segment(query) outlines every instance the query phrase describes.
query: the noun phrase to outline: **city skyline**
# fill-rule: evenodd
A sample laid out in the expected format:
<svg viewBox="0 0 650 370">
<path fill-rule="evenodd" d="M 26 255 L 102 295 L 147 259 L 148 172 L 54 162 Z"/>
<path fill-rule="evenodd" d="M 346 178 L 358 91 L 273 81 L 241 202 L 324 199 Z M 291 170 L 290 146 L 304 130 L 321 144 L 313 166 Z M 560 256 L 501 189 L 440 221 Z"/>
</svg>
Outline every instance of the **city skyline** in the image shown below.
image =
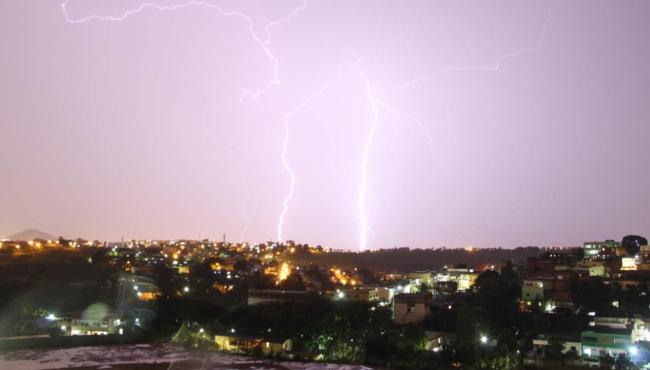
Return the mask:
<svg viewBox="0 0 650 370">
<path fill-rule="evenodd" d="M 195 238 L 220 239 L 224 232 L 233 241 L 293 240 L 336 248 L 363 250 L 396 247 L 578 245 L 585 240 L 616 239 L 628 234 L 645 235 L 650 228 L 650 157 L 647 146 L 650 78 L 647 14 L 650 4 L 641 1 L 624 3 L 547 1 L 483 3 L 413 1 L 407 4 L 364 2 L 285 1 L 276 3 L 219 1 L 69 1 L 61 2 L 6 2 L 1 5 L 5 38 L 2 68 L 0 171 L 4 179 L 0 199 L 0 237 L 33 227 L 56 235 L 106 240 Z"/>
</svg>

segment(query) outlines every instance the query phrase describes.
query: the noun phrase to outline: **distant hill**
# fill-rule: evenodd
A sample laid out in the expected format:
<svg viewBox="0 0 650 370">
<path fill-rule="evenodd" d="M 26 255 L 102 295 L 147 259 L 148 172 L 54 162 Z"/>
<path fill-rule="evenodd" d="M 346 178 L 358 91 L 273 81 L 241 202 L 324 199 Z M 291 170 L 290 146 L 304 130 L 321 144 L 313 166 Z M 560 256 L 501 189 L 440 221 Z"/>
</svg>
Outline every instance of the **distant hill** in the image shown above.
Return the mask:
<svg viewBox="0 0 650 370">
<path fill-rule="evenodd" d="M 330 253 L 302 255 L 294 255 L 295 263 L 304 264 L 313 263 L 319 265 L 328 264 L 350 269 L 356 267 L 367 268 L 374 271 L 391 272 L 405 272 L 421 270 L 439 269 L 445 265 L 452 266 L 458 264 L 463 264 L 481 271 L 490 265 L 499 266 L 504 260 L 515 260 L 525 263 L 528 257 L 537 257 L 541 251 L 538 247 L 519 247 L 514 249 L 487 248 L 483 249 L 479 248 L 469 252 L 463 249 L 410 249 L 406 248 L 384 249 L 376 251 L 368 251 L 360 253 L 335 251 Z"/>
<path fill-rule="evenodd" d="M 57 237 L 42 231 L 35 229 L 27 229 L 12 235 L 8 236 L 7 239 L 16 240 L 21 240 L 26 241 L 36 239 L 51 240 L 55 240 L 59 238 Z"/>
</svg>

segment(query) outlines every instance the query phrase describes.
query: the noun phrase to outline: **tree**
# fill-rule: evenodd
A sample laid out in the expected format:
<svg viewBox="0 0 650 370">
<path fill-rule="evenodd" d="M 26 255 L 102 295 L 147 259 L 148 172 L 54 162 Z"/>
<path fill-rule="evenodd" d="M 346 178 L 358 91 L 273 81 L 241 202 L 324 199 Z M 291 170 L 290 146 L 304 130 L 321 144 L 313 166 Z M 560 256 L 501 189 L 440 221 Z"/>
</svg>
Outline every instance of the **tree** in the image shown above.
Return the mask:
<svg viewBox="0 0 650 370">
<path fill-rule="evenodd" d="M 506 265 L 502 267 L 501 272 L 501 276 L 504 280 L 508 281 L 517 282 L 520 280 L 519 275 L 515 270 L 512 261 L 507 261 Z"/>
<path fill-rule="evenodd" d="M 163 264 L 156 264 L 154 267 L 154 274 L 156 285 L 160 288 L 162 297 L 170 297 L 174 295 L 175 291 L 173 283 L 174 273 L 173 269 Z"/>
<path fill-rule="evenodd" d="M 509 325 L 513 324 L 512 320 L 515 318 L 518 308 L 517 304 L 518 299 L 521 295 L 521 288 L 517 280 L 510 280 L 511 274 L 507 278 L 495 271 L 487 270 L 480 274 L 476 281 L 476 287 L 478 290 L 477 299 L 477 303 L 485 309 L 490 319 L 502 325 Z"/>
<path fill-rule="evenodd" d="M 490 285 L 495 284 L 498 279 L 500 278 L 500 274 L 498 272 L 491 270 L 485 270 L 479 274 L 479 275 L 476 279 L 475 284 L 476 288 L 480 290 L 482 288 L 488 287 Z"/>
<path fill-rule="evenodd" d="M 243 259 L 240 259 L 234 263 L 233 267 L 235 271 L 246 273 L 249 271 L 249 265 L 247 261 Z"/>
<path fill-rule="evenodd" d="M 362 279 L 364 284 L 379 284 L 380 281 L 376 274 L 370 270 L 366 268 L 359 268 L 358 273 Z"/>
<path fill-rule="evenodd" d="M 564 345 L 560 338 L 555 337 L 551 337 L 549 341 L 548 353 L 547 358 L 552 362 L 556 364 L 564 364 L 565 356 L 563 352 L 564 348 Z"/>
<path fill-rule="evenodd" d="M 303 291 L 307 289 L 300 275 L 301 274 L 291 273 L 287 278 L 278 285 L 279 288 L 287 290 Z"/>
<path fill-rule="evenodd" d="M 469 363 L 476 362 L 480 336 L 486 334 L 487 327 L 487 323 L 485 315 L 485 310 L 480 306 L 468 307 L 463 305 L 458 308 L 458 318 L 456 328 L 456 339 L 455 348 L 459 358 L 463 359 Z"/>
<path fill-rule="evenodd" d="M 609 302 L 611 302 L 611 290 L 600 278 L 592 278 L 584 282 L 576 281 L 573 282 L 572 291 L 578 303 L 587 311 L 597 311 L 607 309 L 609 308 Z"/>
<path fill-rule="evenodd" d="M 632 362 L 628 356 L 624 354 L 619 354 L 614 362 L 614 368 L 617 370 L 631 370 L 636 369 L 636 365 Z"/>
<path fill-rule="evenodd" d="M 319 283 L 324 290 L 331 289 L 335 286 L 331 281 L 327 275 L 323 274 L 318 266 L 314 264 L 310 264 L 304 271 L 305 276 L 311 280 Z"/>
<path fill-rule="evenodd" d="M 504 328 L 499 334 L 498 339 L 498 344 L 500 348 L 504 347 L 509 352 L 514 352 L 517 348 L 517 339 L 515 334 L 512 329 L 508 328 Z"/>
<path fill-rule="evenodd" d="M 605 355 L 600 357 L 599 360 L 599 365 L 600 369 L 604 369 L 609 370 L 613 369 L 614 365 L 614 358 L 612 358 L 609 354 L 605 354 Z"/>
<path fill-rule="evenodd" d="M 621 243 L 621 247 L 625 249 L 629 256 L 633 256 L 639 253 L 641 246 L 649 245 L 647 239 L 641 236 L 635 235 L 628 235 L 623 238 Z"/>
<path fill-rule="evenodd" d="M 508 354 L 492 356 L 480 361 L 480 369 L 499 370 L 513 370 L 518 368 L 520 364 L 519 356 L 515 353 L 508 353 Z"/>
</svg>

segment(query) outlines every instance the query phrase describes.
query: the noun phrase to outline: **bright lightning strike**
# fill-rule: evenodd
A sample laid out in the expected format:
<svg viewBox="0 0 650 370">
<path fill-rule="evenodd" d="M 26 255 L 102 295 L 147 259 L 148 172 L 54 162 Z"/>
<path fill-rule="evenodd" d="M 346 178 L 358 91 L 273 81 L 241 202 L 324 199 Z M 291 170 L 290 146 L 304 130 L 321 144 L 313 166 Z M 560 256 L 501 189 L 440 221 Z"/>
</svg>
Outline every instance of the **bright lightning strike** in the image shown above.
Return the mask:
<svg viewBox="0 0 650 370">
<path fill-rule="evenodd" d="M 223 16 L 232 16 L 244 20 L 248 26 L 248 31 L 250 35 L 273 65 L 273 76 L 266 85 L 257 90 L 244 90 L 241 95 L 242 98 L 249 96 L 255 99 L 276 85 L 280 85 L 279 68 L 280 63 L 270 48 L 271 38 L 271 28 L 287 23 L 295 16 L 307 8 L 308 0 L 303 0 L 302 5 L 293 9 L 288 15 L 281 19 L 269 22 L 264 27 L 264 38 L 259 37 L 255 31 L 253 19 L 244 13 L 233 11 L 227 11 L 215 4 L 204 1 L 191 1 L 169 6 L 160 5 L 154 2 L 143 3 L 138 7 L 124 12 L 121 16 L 101 15 L 92 14 L 82 18 L 75 19 L 70 16 L 67 6 L 70 0 L 66 0 L 62 5 L 63 13 L 67 22 L 74 24 L 78 24 L 94 20 L 116 22 L 122 22 L 130 16 L 140 13 L 148 9 L 153 9 L 159 11 L 171 11 L 191 7 L 202 7 L 214 10 Z M 288 162 L 287 155 L 289 140 L 289 119 L 308 104 L 312 97 L 321 93 L 326 87 L 319 90 L 285 116 L 285 136 L 282 147 L 282 162 L 285 169 L 290 174 L 290 185 L 288 194 L 283 203 L 283 208 L 278 225 L 278 240 L 283 241 L 283 227 L 290 200 L 292 199 L 295 186 L 295 174 Z M 248 227 L 248 219 L 240 236 L 243 237 Z"/>
<path fill-rule="evenodd" d="M 420 128 L 425 134 L 428 140 L 432 142 L 432 138 L 425 129 L 423 123 L 418 119 L 406 113 L 399 111 L 376 99 L 373 94 L 371 84 L 363 70 L 359 69 L 360 74 L 364 80 L 366 87 L 366 93 L 373 115 L 372 125 L 363 149 L 360 180 L 359 188 L 358 203 L 360 218 L 360 244 L 359 248 L 362 252 L 367 246 L 368 219 L 366 212 L 366 208 L 368 192 L 367 166 L 370 147 L 372 146 L 378 123 L 378 116 L 377 105 L 381 106 L 393 114 L 401 116 L 417 123 Z M 441 69 L 430 75 L 410 81 L 395 87 L 399 89 L 410 87 L 417 84 L 436 79 L 445 73 L 477 71 L 488 72 L 494 72 L 499 71 L 505 61 L 517 57 L 526 52 L 533 52 L 540 48 L 543 43 L 546 36 L 548 24 L 551 18 L 552 13 L 559 0 L 555 0 L 547 12 L 540 36 L 537 41 L 533 46 L 523 47 L 515 51 L 499 56 L 494 64 L 490 66 L 466 66 Z"/>
<path fill-rule="evenodd" d="M 271 39 L 271 28 L 288 22 L 296 15 L 305 10 L 308 4 L 308 0 L 303 0 L 302 5 L 293 9 L 285 18 L 267 23 L 264 27 L 264 38 L 259 37 L 254 29 L 254 22 L 252 18 L 243 13 L 235 11 L 228 11 L 215 4 L 204 1 L 190 1 L 174 5 L 166 6 L 160 5 L 154 2 L 143 3 L 139 7 L 124 12 L 121 16 L 101 15 L 90 15 L 76 19 L 71 17 L 68 12 L 67 6 L 70 0 L 67 0 L 61 5 L 66 21 L 73 24 L 78 24 L 94 20 L 117 22 L 122 22 L 130 16 L 139 13 L 149 8 L 160 11 L 172 11 L 184 8 L 193 7 L 201 7 L 211 9 L 216 11 L 223 16 L 240 18 L 246 22 L 248 26 L 248 31 L 251 37 L 258 45 L 266 57 L 271 61 L 273 68 L 273 73 L 272 77 L 265 86 L 257 90 L 253 90 L 245 89 L 241 95 L 242 100 L 246 96 L 256 99 L 274 86 L 280 85 L 279 68 L 280 63 L 278 58 L 275 57 L 270 47 Z"/>
<path fill-rule="evenodd" d="M 73 24 L 77 24 L 95 20 L 115 22 L 122 22 L 130 16 L 151 9 L 162 11 L 171 11 L 191 7 L 201 7 L 215 10 L 222 16 L 239 18 L 247 23 L 250 36 L 273 66 L 273 73 L 267 84 L 257 90 L 243 90 L 241 97 L 249 97 L 256 99 L 265 92 L 281 83 L 279 75 L 279 60 L 273 53 L 270 47 L 271 41 L 271 28 L 287 23 L 295 16 L 307 8 L 308 0 L 303 0 L 302 5 L 293 9 L 288 15 L 281 19 L 269 22 L 264 27 L 264 34 L 262 38 L 254 31 L 254 22 L 251 17 L 243 13 L 235 11 L 228 11 L 215 4 L 204 1 L 193 0 L 174 5 L 165 6 L 152 2 L 144 3 L 136 8 L 124 12 L 121 16 L 101 15 L 91 15 L 76 19 L 71 17 L 68 12 L 67 6 L 70 0 L 65 0 L 62 7 L 66 21 Z M 382 107 L 394 115 L 398 115 L 416 122 L 431 142 L 433 138 L 428 134 L 420 120 L 408 114 L 397 110 L 378 100 L 375 95 L 372 84 L 363 70 L 357 67 L 359 73 L 365 85 L 366 96 L 372 115 L 372 122 L 362 150 L 361 164 L 358 191 L 358 205 L 360 229 L 359 234 L 359 250 L 367 249 L 369 224 L 367 213 L 368 183 L 368 166 L 370 151 L 374 141 L 379 121 L 379 114 L 378 107 Z M 415 79 L 394 87 L 401 89 L 438 78 L 445 73 L 476 71 L 491 72 L 498 71 L 507 60 L 517 57 L 526 52 L 533 52 L 540 48 L 544 41 L 551 15 L 558 1 L 555 0 L 546 15 L 541 34 L 534 46 L 523 47 L 515 51 L 499 56 L 493 65 L 483 66 L 465 66 L 440 69 L 430 75 Z M 328 85 L 321 88 L 312 94 L 308 98 L 284 116 L 284 135 L 281 156 L 284 169 L 289 175 L 290 182 L 287 195 L 284 200 L 282 211 L 279 218 L 277 232 L 277 240 L 283 242 L 283 229 L 290 202 L 294 194 L 296 179 L 296 175 L 288 160 L 288 151 L 290 135 L 290 120 L 311 102 L 313 98 L 320 94 L 330 86 Z"/>
<path fill-rule="evenodd" d="M 284 241 L 283 230 L 285 219 L 289 209 L 289 204 L 294 194 L 296 180 L 296 176 L 295 172 L 290 165 L 288 159 L 288 150 L 290 138 L 290 121 L 292 117 L 298 113 L 304 108 L 309 105 L 314 98 L 321 94 L 330 87 L 330 84 L 323 86 L 310 95 L 301 103 L 284 116 L 284 137 L 282 145 L 281 157 L 283 166 L 285 170 L 289 175 L 290 182 L 288 192 L 283 202 L 283 206 L 281 214 L 280 213 L 277 229 L 277 239 L 280 243 Z"/>
<path fill-rule="evenodd" d="M 368 169 L 369 153 L 375 137 L 379 119 L 379 115 L 370 80 L 362 69 L 357 68 L 364 82 L 366 90 L 366 95 L 372 114 L 372 121 L 370 129 L 363 148 L 361 161 L 360 180 L 358 190 L 358 203 L 360 223 L 359 250 L 364 251 L 367 247 L 368 220 L 366 207 L 368 192 Z"/>
</svg>

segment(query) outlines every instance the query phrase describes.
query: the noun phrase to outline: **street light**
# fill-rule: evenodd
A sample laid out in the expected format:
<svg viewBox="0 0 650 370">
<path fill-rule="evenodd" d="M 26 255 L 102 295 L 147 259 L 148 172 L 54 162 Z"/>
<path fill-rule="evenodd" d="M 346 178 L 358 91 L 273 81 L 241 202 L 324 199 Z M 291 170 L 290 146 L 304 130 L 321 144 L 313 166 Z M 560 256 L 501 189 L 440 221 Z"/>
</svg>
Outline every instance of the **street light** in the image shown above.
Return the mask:
<svg viewBox="0 0 650 370">
<path fill-rule="evenodd" d="M 480 341 L 482 344 L 486 344 L 488 341 L 488 337 L 484 335 L 481 335 L 480 340 Z"/>
<path fill-rule="evenodd" d="M 631 356 L 636 356 L 638 353 L 638 348 L 635 346 L 631 346 L 630 345 L 629 350 Z"/>
</svg>

